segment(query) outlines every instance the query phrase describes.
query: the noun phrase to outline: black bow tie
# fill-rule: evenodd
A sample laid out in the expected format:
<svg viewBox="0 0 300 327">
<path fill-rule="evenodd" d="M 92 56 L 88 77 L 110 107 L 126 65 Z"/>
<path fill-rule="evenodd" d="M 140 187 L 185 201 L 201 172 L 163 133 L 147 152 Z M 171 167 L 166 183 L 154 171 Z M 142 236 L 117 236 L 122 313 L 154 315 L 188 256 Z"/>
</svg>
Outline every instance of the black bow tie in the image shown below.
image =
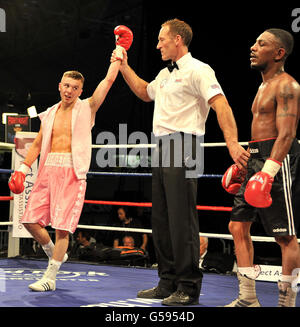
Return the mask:
<svg viewBox="0 0 300 327">
<path fill-rule="evenodd" d="M 174 68 L 178 69 L 179 71 L 179 68 L 176 62 L 172 63 L 171 63 L 167 65 L 168 70 L 171 72 L 175 69 Z"/>
</svg>

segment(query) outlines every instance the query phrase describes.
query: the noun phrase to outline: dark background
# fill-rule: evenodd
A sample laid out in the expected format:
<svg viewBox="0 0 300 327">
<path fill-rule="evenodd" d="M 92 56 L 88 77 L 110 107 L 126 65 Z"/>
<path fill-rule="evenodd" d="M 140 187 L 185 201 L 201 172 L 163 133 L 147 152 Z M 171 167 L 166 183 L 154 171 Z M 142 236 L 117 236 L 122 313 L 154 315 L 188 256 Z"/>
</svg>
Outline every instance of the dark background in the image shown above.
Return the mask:
<svg viewBox="0 0 300 327">
<path fill-rule="evenodd" d="M 89 97 L 106 73 L 112 51 L 115 47 L 113 29 L 120 24 L 129 26 L 134 34 L 134 42 L 128 53 L 130 66 L 144 79 L 150 82 L 165 65 L 161 60 L 160 53 L 156 48 L 158 35 L 162 22 L 172 18 L 178 18 L 186 21 L 191 25 L 194 35 L 190 50 L 194 57 L 209 64 L 213 68 L 233 110 L 238 125 L 240 141 L 248 141 L 250 136 L 251 104 L 261 81 L 260 73 L 250 70 L 249 59 L 250 47 L 264 30 L 272 27 L 283 28 L 291 32 L 295 38 L 294 53 L 287 59 L 286 70 L 299 81 L 300 77 L 299 63 L 300 45 L 300 34 L 292 31 L 291 25 L 296 18 L 291 15 L 293 9 L 300 6 L 291 2 L 287 4 L 268 2 L 223 3 L 213 2 L 206 3 L 204 9 L 201 2 L 186 1 L 178 3 L 173 1 L 107 0 L 0 0 L 0 7 L 6 10 L 7 31 L 0 34 L 0 112 L 17 112 L 23 115 L 29 106 L 35 105 L 39 113 L 59 101 L 58 84 L 64 71 L 73 69 L 82 72 L 86 79 L 82 98 Z M 134 97 L 120 74 L 97 115 L 96 124 L 93 130 L 93 144 L 100 131 L 111 131 L 117 136 L 120 122 L 128 125 L 128 134 L 134 131 L 142 131 L 148 135 L 149 141 L 152 128 L 153 103 L 145 103 Z M 151 201 L 151 178 L 123 177 L 89 177 L 86 199 Z M 233 197 L 224 192 L 220 185 L 220 179 L 203 179 L 199 180 L 198 203 L 204 205 L 231 206 Z M 226 148 L 212 148 L 205 151 L 205 174 L 222 174 L 232 162 Z M 205 232 L 218 233 L 228 233 L 227 226 L 229 219 L 229 213 L 216 213 L 203 211 L 199 213 L 201 230 Z M 218 126 L 215 113 L 211 110 L 206 127 L 205 142 L 223 142 L 223 136 Z M 8 195 L 7 176 L 1 175 L 1 195 Z M 10 168 L 9 156 L 3 153 L 1 167 Z M 6 204 L 1 203 L 2 208 L 1 220 L 7 221 L 8 213 Z M 39 131 L 39 119 L 32 119 L 32 131 Z M 0 140 L 4 142 L 4 128 L 1 123 Z M 258 224 L 255 233 L 264 235 Z M 91 166 L 92 171 L 97 168 L 94 160 Z M 99 218 L 96 224 L 102 224 Z M 85 208 L 84 213 L 91 210 Z"/>
</svg>

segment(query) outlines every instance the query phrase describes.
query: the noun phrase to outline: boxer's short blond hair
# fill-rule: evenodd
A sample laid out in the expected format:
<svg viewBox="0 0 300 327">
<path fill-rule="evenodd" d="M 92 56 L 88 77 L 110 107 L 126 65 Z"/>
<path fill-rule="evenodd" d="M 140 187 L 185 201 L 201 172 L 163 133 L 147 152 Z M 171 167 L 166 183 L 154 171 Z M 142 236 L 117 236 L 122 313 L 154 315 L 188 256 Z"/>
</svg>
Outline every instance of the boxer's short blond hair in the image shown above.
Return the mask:
<svg viewBox="0 0 300 327">
<path fill-rule="evenodd" d="M 83 85 L 85 80 L 84 77 L 80 72 L 74 70 L 70 71 L 66 71 L 63 75 L 62 78 L 67 77 L 77 80 L 80 80 Z"/>
</svg>

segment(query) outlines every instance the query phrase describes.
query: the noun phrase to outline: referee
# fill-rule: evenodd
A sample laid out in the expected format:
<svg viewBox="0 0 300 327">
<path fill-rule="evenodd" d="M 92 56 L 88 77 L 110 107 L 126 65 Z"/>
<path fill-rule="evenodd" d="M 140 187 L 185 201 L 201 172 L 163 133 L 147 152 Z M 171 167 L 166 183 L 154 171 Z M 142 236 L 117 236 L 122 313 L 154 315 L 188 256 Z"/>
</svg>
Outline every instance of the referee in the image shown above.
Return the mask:
<svg viewBox="0 0 300 327">
<path fill-rule="evenodd" d="M 197 192 L 197 174 L 193 175 L 187 174 L 200 164 L 201 158 L 197 157 L 197 138 L 205 135 L 205 123 L 211 106 L 216 111 L 218 122 L 223 134 L 232 159 L 241 167 L 246 165 L 249 154 L 238 144 L 237 129 L 233 113 L 215 76 L 214 72 L 210 66 L 192 57 L 188 49 L 193 34 L 190 26 L 182 20 L 173 19 L 163 23 L 159 33 L 157 48 L 161 53 L 163 61 L 171 60 L 171 64 L 161 70 L 154 80 L 149 83 L 140 78 L 128 65 L 126 50 L 123 51 L 124 57 L 120 69 L 125 80 L 133 92 L 141 99 L 147 102 L 154 101 L 153 132 L 156 138 L 157 145 L 154 152 L 154 165 L 152 161 L 152 226 L 153 240 L 157 258 L 159 281 L 158 285 L 151 289 L 139 291 L 137 296 L 141 298 L 152 298 L 163 299 L 162 304 L 172 306 L 198 304 L 203 274 L 199 268 L 199 222 L 196 208 Z M 113 54 L 112 61 L 116 59 Z"/>
</svg>

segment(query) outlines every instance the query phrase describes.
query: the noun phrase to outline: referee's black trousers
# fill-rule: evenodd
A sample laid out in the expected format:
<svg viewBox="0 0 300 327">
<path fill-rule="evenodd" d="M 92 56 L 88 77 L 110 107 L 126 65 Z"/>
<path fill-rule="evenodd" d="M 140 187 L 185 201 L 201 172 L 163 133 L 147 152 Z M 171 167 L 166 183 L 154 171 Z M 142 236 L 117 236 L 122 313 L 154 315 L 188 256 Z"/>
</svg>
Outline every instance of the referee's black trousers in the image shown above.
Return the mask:
<svg viewBox="0 0 300 327">
<path fill-rule="evenodd" d="M 186 174 L 187 168 L 185 165 L 184 151 L 175 153 L 179 146 L 183 146 L 183 140 L 181 145 L 171 140 L 166 151 L 162 150 L 164 142 L 158 142 L 154 155 L 159 157 L 159 167 L 152 167 L 152 228 L 154 245 L 157 258 L 159 281 L 159 286 L 172 292 L 179 290 L 183 291 L 191 296 L 195 297 L 200 295 L 203 272 L 199 268 L 199 224 L 198 215 L 196 207 L 197 201 L 197 178 L 187 178 Z M 174 163 L 174 158 L 181 155 L 181 167 Z M 195 152 L 196 142 L 196 138 L 192 138 L 193 153 Z M 170 159 L 170 164 L 165 164 L 164 160 L 167 155 Z"/>
</svg>

